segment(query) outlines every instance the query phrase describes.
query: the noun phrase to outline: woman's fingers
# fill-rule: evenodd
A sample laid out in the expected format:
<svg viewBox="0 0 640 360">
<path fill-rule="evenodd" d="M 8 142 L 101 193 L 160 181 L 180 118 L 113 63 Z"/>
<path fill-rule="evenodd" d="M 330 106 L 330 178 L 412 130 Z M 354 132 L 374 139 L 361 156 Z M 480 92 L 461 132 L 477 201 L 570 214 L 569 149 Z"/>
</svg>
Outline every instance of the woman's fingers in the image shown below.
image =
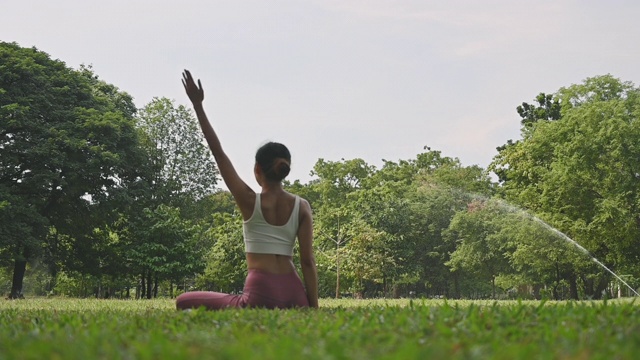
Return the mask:
<svg viewBox="0 0 640 360">
<path fill-rule="evenodd" d="M 193 79 L 189 71 L 188 70 L 184 70 L 183 75 L 183 83 L 190 85 L 193 83 Z"/>
<path fill-rule="evenodd" d="M 202 84 L 199 78 L 197 86 L 190 72 L 186 68 L 183 72 L 183 77 L 182 82 L 185 89 L 187 93 L 192 101 L 195 99 L 199 101 L 202 101 L 204 97 Z"/>
</svg>

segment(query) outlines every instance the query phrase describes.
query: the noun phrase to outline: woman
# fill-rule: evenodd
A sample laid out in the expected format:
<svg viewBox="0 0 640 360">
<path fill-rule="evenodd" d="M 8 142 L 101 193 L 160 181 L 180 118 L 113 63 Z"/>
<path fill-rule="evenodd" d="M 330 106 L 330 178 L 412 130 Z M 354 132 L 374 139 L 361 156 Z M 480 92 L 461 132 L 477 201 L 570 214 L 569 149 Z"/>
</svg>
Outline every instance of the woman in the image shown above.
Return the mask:
<svg viewBox="0 0 640 360">
<path fill-rule="evenodd" d="M 216 134 L 209 122 L 202 105 L 204 97 L 203 89 L 199 79 L 196 85 L 190 72 L 185 69 L 182 81 L 188 96 L 191 101 L 222 178 L 236 201 L 244 220 L 243 227 L 248 274 L 242 295 L 233 295 L 221 293 L 200 291 L 184 293 L 178 297 L 176 303 L 178 309 L 198 308 L 203 306 L 209 309 L 219 309 L 227 307 L 262 307 L 271 308 L 318 307 L 317 271 L 312 248 L 313 233 L 311 208 L 307 201 L 285 191 L 281 181 L 290 173 L 290 153 L 284 145 L 276 143 L 269 143 L 261 147 L 256 154 L 256 163 L 254 167 L 255 178 L 261 187 L 261 193 L 257 194 L 238 176 L 231 162 L 223 150 Z M 299 244 L 301 264 L 305 287 L 297 274 L 292 258 L 294 242 L 297 236 Z"/>
</svg>

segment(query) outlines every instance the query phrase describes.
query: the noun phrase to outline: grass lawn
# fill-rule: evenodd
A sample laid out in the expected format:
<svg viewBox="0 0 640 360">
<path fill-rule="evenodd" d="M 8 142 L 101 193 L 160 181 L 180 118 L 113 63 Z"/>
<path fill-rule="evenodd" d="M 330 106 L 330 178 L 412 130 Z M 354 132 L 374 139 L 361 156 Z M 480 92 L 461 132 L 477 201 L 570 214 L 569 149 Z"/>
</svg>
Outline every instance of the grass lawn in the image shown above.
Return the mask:
<svg viewBox="0 0 640 360">
<path fill-rule="evenodd" d="M 322 300 L 320 310 L 289 310 L 233 309 L 215 312 L 199 310 L 188 312 L 175 311 L 173 300 L 28 299 L 16 301 L 0 300 L 0 359 L 252 359 L 488 359 L 633 359 L 640 358 L 640 302 L 630 300 L 579 302 L 549 302 L 409 300 Z"/>
</svg>

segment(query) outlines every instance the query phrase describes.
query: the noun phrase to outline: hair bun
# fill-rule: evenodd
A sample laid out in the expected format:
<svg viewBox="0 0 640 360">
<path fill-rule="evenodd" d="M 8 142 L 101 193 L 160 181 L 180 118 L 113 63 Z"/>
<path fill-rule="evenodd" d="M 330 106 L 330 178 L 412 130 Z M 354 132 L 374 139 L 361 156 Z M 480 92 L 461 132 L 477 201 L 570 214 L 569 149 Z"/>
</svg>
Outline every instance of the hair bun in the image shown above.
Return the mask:
<svg viewBox="0 0 640 360">
<path fill-rule="evenodd" d="M 272 142 L 268 142 L 259 148 L 256 154 L 255 159 L 267 180 L 271 181 L 280 182 L 289 174 L 291 157 L 289 150 L 283 144 Z"/>
<path fill-rule="evenodd" d="M 274 172 L 279 178 L 283 179 L 289 174 L 290 170 L 290 165 L 288 161 L 286 159 L 282 158 L 277 158 L 273 166 Z"/>
</svg>

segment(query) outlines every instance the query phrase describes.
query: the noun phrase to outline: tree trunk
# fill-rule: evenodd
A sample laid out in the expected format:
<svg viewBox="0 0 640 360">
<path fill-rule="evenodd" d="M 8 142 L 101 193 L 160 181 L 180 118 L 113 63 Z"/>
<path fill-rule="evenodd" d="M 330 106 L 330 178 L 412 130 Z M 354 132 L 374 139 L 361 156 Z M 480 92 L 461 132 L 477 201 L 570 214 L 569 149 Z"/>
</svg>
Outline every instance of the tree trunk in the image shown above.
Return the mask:
<svg viewBox="0 0 640 360">
<path fill-rule="evenodd" d="M 50 267 L 50 279 L 49 281 L 46 289 L 49 294 L 53 293 L 57 284 L 57 280 L 58 272 L 57 268 L 53 267 L 54 268 Z"/>
<path fill-rule="evenodd" d="M 555 264 L 556 276 L 552 290 L 553 295 L 555 300 L 559 300 L 558 288 L 562 279 L 561 274 L 559 263 L 556 258 Z"/>
<path fill-rule="evenodd" d="M 585 296 L 589 299 L 595 299 L 594 280 L 591 278 L 586 277 L 588 276 L 583 275 L 582 277 L 582 281 L 584 288 L 584 292 Z"/>
<path fill-rule="evenodd" d="M 141 284 L 140 289 L 141 287 L 139 299 L 140 298 L 141 299 L 145 298 L 146 292 L 146 279 L 144 271 L 143 272 L 141 275 Z"/>
<path fill-rule="evenodd" d="M 388 295 L 387 282 L 386 276 L 383 276 L 383 281 L 382 286 L 383 290 L 383 298 L 387 298 Z"/>
<path fill-rule="evenodd" d="M 495 280 L 495 276 L 492 276 L 492 299 L 496 300 L 496 289 Z"/>
<path fill-rule="evenodd" d="M 594 299 L 601 299 L 603 298 L 603 294 L 606 294 L 606 289 L 609 283 L 609 278 L 604 275 L 599 278 L 597 283 L 593 286 L 595 287 L 594 292 Z"/>
<path fill-rule="evenodd" d="M 452 274 L 453 278 L 454 285 L 454 297 L 455 299 L 459 299 L 461 298 L 459 282 L 458 275 L 457 271 Z"/>
<path fill-rule="evenodd" d="M 55 259 L 58 255 L 59 233 L 56 231 L 54 236 L 51 237 L 51 242 L 49 243 L 48 256 L 49 258 L 48 263 L 48 267 L 50 278 L 49 282 L 46 289 L 49 294 L 52 294 L 57 284 L 57 278 L 59 271 L 58 267 L 56 263 Z"/>
<path fill-rule="evenodd" d="M 82 293 L 83 298 L 87 298 L 88 297 L 87 288 L 88 287 L 87 284 L 86 277 L 84 274 L 81 276 L 82 286 Z"/>
<path fill-rule="evenodd" d="M 11 292 L 8 299 L 24 299 L 23 290 L 23 283 L 24 277 L 26 270 L 26 266 L 27 262 L 25 258 L 25 260 L 15 260 Z"/>
<path fill-rule="evenodd" d="M 339 247 L 337 247 L 336 254 L 336 292 L 335 297 L 336 299 L 340 298 L 340 264 L 339 251 Z"/>
<path fill-rule="evenodd" d="M 575 300 L 579 300 L 578 291 L 577 281 L 577 277 L 573 274 L 569 277 L 570 297 Z"/>
<path fill-rule="evenodd" d="M 558 289 L 560 285 L 557 282 L 553 284 L 552 289 L 552 295 L 555 301 L 561 300 L 560 297 L 558 290 Z"/>
<path fill-rule="evenodd" d="M 158 278 L 157 274 L 154 278 L 154 282 L 153 295 L 154 298 L 157 298 L 158 290 Z"/>
<path fill-rule="evenodd" d="M 400 285 L 396 283 L 394 283 L 392 289 L 392 297 L 395 299 L 400 298 L 400 291 L 401 293 Z"/>
<path fill-rule="evenodd" d="M 147 299 L 151 299 L 153 294 L 152 293 L 153 287 L 152 276 L 151 271 L 148 271 L 147 278 L 147 285 L 146 294 Z"/>
</svg>

